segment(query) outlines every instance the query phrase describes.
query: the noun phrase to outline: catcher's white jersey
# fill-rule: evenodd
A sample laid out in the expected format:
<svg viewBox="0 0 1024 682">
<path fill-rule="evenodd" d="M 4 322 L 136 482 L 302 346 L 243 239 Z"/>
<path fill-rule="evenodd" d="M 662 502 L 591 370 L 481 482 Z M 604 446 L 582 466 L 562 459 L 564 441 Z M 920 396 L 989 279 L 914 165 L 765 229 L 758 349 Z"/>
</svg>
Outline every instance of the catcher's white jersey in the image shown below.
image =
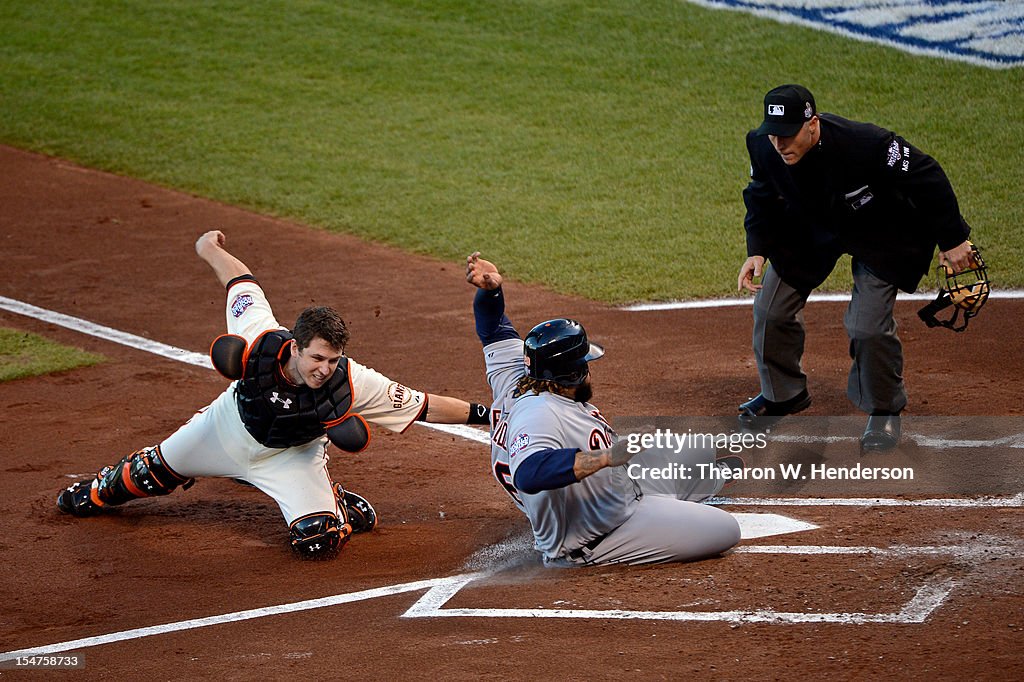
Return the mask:
<svg viewBox="0 0 1024 682">
<path fill-rule="evenodd" d="M 425 398 L 422 392 L 411 389 L 391 380 L 382 374 L 349 358 L 348 368 L 352 389 L 352 412 L 360 414 L 367 420 L 399 433 L 409 427 L 421 411 Z M 266 330 L 286 329 L 276 319 L 261 287 L 253 281 L 241 281 L 233 286 L 228 293 L 226 316 L 228 333 L 243 336 L 248 346 Z"/>
<path fill-rule="evenodd" d="M 243 478 L 276 500 L 287 523 L 307 514 L 338 511 L 327 467 L 327 439 L 325 435 L 304 445 L 288 448 L 269 448 L 256 441 L 244 427 L 236 403 L 233 382 L 221 395 L 159 445 L 169 467 L 184 477 L 210 476 Z M 423 407 L 425 395 L 402 385 L 371 369 L 351 360 L 348 364 L 352 389 L 352 412 L 360 414 L 367 420 L 393 431 L 402 431 L 416 419 Z M 276 319 L 262 289 L 254 281 L 240 281 L 228 291 L 226 315 L 228 332 L 242 336 L 249 345 L 266 330 L 283 329 Z"/>
<path fill-rule="evenodd" d="M 550 393 L 515 395 L 517 380 L 526 373 L 522 339 L 507 339 L 484 347 L 487 375 L 493 397 L 491 416 L 492 436 L 491 448 L 492 470 L 500 483 L 529 518 L 534 532 L 536 548 L 550 561 L 556 560 L 621 526 L 635 511 L 640 494 L 637 484 L 627 476 L 625 467 L 605 468 L 579 482 L 561 488 L 529 494 L 516 490 L 513 484 L 515 474 L 522 462 L 538 452 L 548 449 L 575 448 L 586 451 L 611 447 L 617 437 L 614 431 L 595 406 Z"/>
</svg>

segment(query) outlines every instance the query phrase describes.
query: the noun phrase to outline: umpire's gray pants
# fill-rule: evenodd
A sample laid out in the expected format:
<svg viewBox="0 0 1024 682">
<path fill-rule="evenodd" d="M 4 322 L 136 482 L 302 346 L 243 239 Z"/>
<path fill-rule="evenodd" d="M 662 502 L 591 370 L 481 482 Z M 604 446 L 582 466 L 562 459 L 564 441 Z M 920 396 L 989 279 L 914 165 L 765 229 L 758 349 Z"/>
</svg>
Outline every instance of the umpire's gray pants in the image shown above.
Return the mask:
<svg viewBox="0 0 1024 682">
<path fill-rule="evenodd" d="M 893 311 L 897 288 L 875 276 L 855 258 L 852 269 L 854 284 L 851 302 L 843 319 L 850 341 L 851 366 L 847 391 L 848 399 L 864 413 L 886 412 L 897 413 L 903 410 L 907 401 L 902 375 L 903 355 Z M 808 297 L 782 281 L 773 268 L 769 267 L 762 278 L 762 286 L 754 300 L 753 348 L 758 368 L 762 394 L 769 400 L 779 402 L 793 398 L 806 388 L 806 377 L 801 367 L 805 335 L 803 310 Z"/>
</svg>

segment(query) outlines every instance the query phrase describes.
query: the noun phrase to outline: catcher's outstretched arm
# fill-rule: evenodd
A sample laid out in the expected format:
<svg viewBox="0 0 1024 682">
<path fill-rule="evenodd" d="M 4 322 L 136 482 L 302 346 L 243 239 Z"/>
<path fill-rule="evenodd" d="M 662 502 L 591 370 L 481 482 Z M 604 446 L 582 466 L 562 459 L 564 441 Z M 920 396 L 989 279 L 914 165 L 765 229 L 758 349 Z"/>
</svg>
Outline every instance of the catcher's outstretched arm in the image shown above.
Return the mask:
<svg viewBox="0 0 1024 682">
<path fill-rule="evenodd" d="M 224 234 L 218 230 L 211 230 L 200 236 L 196 242 L 195 249 L 200 258 L 210 265 L 222 286 L 226 286 L 231 280 L 244 275 L 251 275 L 251 272 L 244 263 L 223 248 L 226 241 Z"/>
<path fill-rule="evenodd" d="M 434 394 L 427 394 L 426 409 L 417 417 L 416 421 L 434 423 L 483 425 L 489 425 L 489 411 L 485 405 L 467 402 L 453 397 Z"/>
</svg>

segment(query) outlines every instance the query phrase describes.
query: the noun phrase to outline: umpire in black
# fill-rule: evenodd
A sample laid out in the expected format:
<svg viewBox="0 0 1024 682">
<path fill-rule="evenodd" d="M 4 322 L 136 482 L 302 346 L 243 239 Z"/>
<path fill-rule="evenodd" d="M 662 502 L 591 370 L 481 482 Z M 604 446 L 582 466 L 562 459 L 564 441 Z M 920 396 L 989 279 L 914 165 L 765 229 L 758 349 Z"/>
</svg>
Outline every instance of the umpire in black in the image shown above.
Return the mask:
<svg viewBox="0 0 1024 682">
<path fill-rule="evenodd" d="M 907 402 L 902 374 L 903 356 L 893 311 L 897 290 L 913 292 L 928 269 L 937 245 L 941 260 L 959 271 L 970 264 L 969 226 L 962 217 L 951 184 L 937 162 L 890 130 L 817 111 L 813 95 L 804 86 L 789 84 L 772 89 L 764 98 L 764 120 L 760 127 L 748 133 L 746 142 L 751 164 L 750 182 L 744 191 L 747 258 L 738 274 L 738 288 L 755 292 L 753 343 L 762 393 L 739 407 L 741 423 L 752 426 L 803 410 L 811 403 L 801 362 L 805 334 L 802 311 L 810 292 L 826 279 L 843 253 L 851 254 L 854 288 L 844 321 L 850 341 L 851 367 L 846 395 L 857 408 L 870 415 L 861 443 L 863 451 L 892 449 L 900 438 L 899 416 Z"/>
</svg>

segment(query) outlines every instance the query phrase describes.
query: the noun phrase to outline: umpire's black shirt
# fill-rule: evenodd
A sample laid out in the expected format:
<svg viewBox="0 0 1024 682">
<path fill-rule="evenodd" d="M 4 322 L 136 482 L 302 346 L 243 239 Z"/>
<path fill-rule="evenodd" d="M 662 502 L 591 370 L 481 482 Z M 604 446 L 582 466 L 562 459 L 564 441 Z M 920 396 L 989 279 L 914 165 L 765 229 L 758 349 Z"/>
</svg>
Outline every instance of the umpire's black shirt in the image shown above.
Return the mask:
<svg viewBox="0 0 1024 682">
<path fill-rule="evenodd" d="M 970 229 L 960 214 L 956 196 L 940 164 L 896 134 L 875 125 L 848 120 L 832 114 L 819 114 L 820 140 L 795 166 L 786 165 L 767 137 L 748 132 L 746 142 L 751 162 L 751 181 L 743 193 L 746 210 L 747 254 L 767 257 L 783 281 L 799 290 L 808 291 L 820 285 L 833 269 L 839 256 L 847 252 L 864 264 L 873 274 L 905 291 L 913 292 L 930 265 L 936 244 L 943 252 L 967 240 Z"/>
</svg>

